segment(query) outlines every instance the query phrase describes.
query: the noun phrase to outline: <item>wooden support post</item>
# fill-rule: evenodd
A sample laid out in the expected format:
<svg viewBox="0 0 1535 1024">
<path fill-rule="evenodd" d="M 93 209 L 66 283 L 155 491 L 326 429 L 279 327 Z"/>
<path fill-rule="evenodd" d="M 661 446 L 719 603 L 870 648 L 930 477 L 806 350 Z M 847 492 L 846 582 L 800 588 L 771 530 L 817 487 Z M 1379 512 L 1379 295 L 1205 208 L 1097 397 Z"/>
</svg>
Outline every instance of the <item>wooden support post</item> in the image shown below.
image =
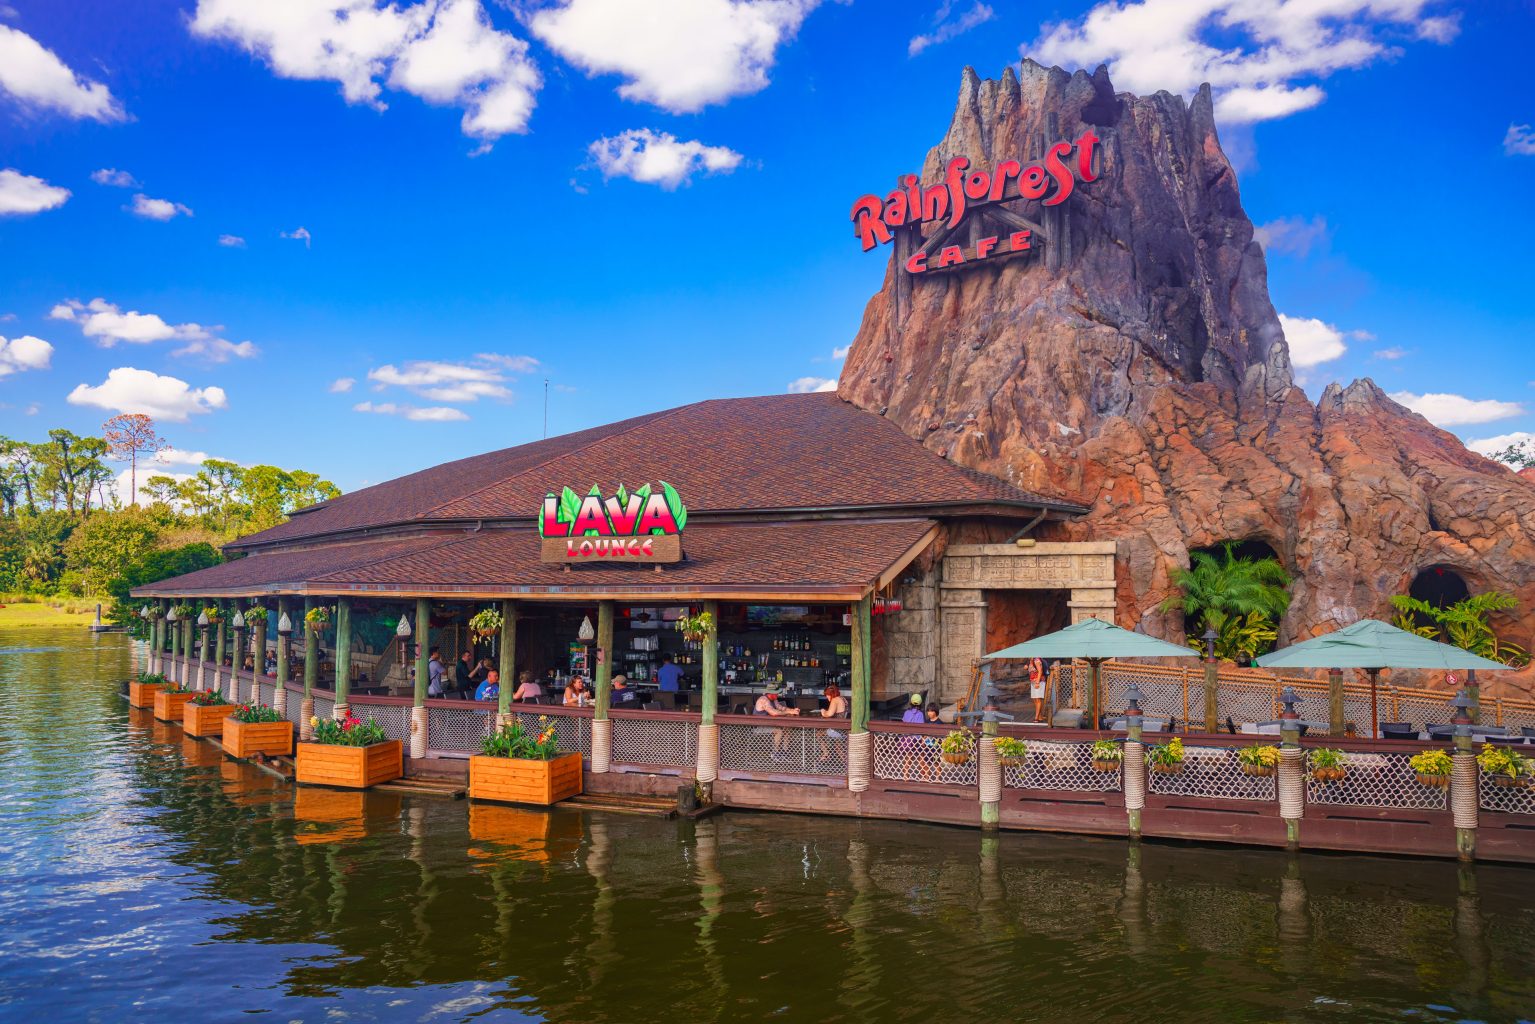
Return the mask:
<svg viewBox="0 0 1535 1024">
<path fill-rule="evenodd" d="M 351 635 L 351 610 L 349 598 L 338 596 L 336 618 L 336 651 L 335 658 L 336 670 L 334 719 L 339 720 L 344 719 L 350 710 L 348 705 L 350 685 Z"/>
<path fill-rule="evenodd" d="M 162 643 L 161 630 L 161 619 L 157 616 L 150 620 L 150 634 L 149 655 L 146 669 L 146 673 L 152 674 L 158 671 L 158 666 L 162 653 L 160 648 Z M 160 602 L 156 600 L 155 607 L 158 613 Z"/>
<path fill-rule="evenodd" d="M 250 648 L 252 655 L 252 676 L 250 698 L 251 704 L 258 704 L 260 700 L 260 681 L 264 673 L 264 662 L 266 650 L 267 628 L 267 621 L 264 615 L 250 622 Z M 263 614 L 267 611 L 264 601 L 251 605 L 260 609 Z"/>
<path fill-rule="evenodd" d="M 718 601 L 705 601 L 704 613 L 708 615 L 711 623 L 703 643 L 701 713 L 697 747 L 695 779 L 701 790 L 701 803 L 712 803 L 712 786 L 718 776 L 718 727 L 715 722 L 718 700 Z"/>
<path fill-rule="evenodd" d="M 196 689 L 201 690 L 205 689 L 206 669 L 206 664 L 208 660 L 211 623 L 201 625 L 201 636 L 198 648 L 198 662 L 196 676 Z M 205 614 L 205 605 L 199 611 L 199 617 Z"/>
<path fill-rule="evenodd" d="M 214 656 L 214 681 L 213 690 L 223 692 L 222 677 L 223 662 L 226 650 L 227 621 L 229 616 L 228 603 L 221 599 L 214 603 L 219 611 L 219 619 L 216 629 L 216 638 Z"/>
<path fill-rule="evenodd" d="M 1219 662 L 1212 656 L 1204 659 L 1204 709 L 1203 713 L 1205 732 L 1210 733 L 1219 732 Z"/>
<path fill-rule="evenodd" d="M 861 793 L 867 789 L 872 775 L 871 734 L 867 731 L 870 713 L 871 687 L 870 644 L 872 595 L 868 595 L 852 606 L 851 646 L 851 683 L 850 706 L 851 725 L 848 738 L 848 790 Z"/>
<path fill-rule="evenodd" d="M 276 675 L 272 708 L 282 714 L 286 714 L 286 687 L 290 674 L 290 661 L 289 642 L 291 630 L 287 633 L 283 632 L 282 620 L 287 618 L 291 628 L 290 605 L 288 597 L 279 597 L 277 602 L 278 626 L 279 630 L 276 657 Z"/>
<path fill-rule="evenodd" d="M 1480 702 L 1479 687 L 1475 669 L 1469 669 L 1466 674 L 1466 682 L 1465 689 L 1470 702 L 1470 706 L 1467 712 L 1473 724 L 1480 724 Z"/>
<path fill-rule="evenodd" d="M 1143 743 L 1143 717 L 1138 706 L 1127 712 L 1127 735 L 1122 762 L 1128 769 L 1132 756 L 1139 766 L 1139 773 L 1124 772 L 1124 784 L 1126 796 L 1127 824 L 1130 837 L 1136 840 L 1141 838 L 1145 787 L 1145 759 Z"/>
<path fill-rule="evenodd" d="M 313 734 L 311 721 L 314 717 L 314 705 L 313 690 L 317 682 L 318 670 L 318 634 L 309 626 L 308 613 L 316 607 L 314 599 L 306 596 L 304 602 L 305 619 L 303 623 L 305 649 L 304 654 L 303 689 L 300 719 L 300 738 L 307 740 Z"/>
<path fill-rule="evenodd" d="M 508 599 L 501 602 L 502 625 L 500 634 L 499 673 L 500 679 L 498 712 L 500 724 L 507 725 L 512 719 L 511 710 L 511 698 L 518 684 L 516 677 L 516 634 L 518 609 L 515 602 Z"/>
<path fill-rule="evenodd" d="M 244 639 L 246 627 L 242 626 L 233 630 L 230 693 L 235 703 L 240 703 L 239 682 L 238 673 L 243 662 L 243 653 Z"/>
<path fill-rule="evenodd" d="M 1335 737 L 1343 736 L 1346 731 L 1343 676 L 1341 668 L 1332 668 L 1328 673 L 1329 719 L 1329 733 Z"/>
<path fill-rule="evenodd" d="M 591 769 L 594 774 L 608 772 L 611 762 L 611 723 L 609 716 L 611 693 L 611 671 L 614 606 L 612 600 L 599 601 L 598 612 L 594 705 L 592 725 L 592 742 Z"/>
</svg>

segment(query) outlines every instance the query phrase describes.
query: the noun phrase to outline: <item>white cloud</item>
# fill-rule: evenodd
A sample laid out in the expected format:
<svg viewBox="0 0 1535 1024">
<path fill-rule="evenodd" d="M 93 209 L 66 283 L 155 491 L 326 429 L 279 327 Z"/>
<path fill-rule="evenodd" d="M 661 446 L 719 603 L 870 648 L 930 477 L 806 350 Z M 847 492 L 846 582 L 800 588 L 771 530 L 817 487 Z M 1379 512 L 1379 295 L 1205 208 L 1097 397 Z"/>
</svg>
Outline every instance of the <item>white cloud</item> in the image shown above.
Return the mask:
<svg viewBox="0 0 1535 1024">
<path fill-rule="evenodd" d="M 1466 447 L 1470 450 L 1489 457 L 1511 446 L 1521 444 L 1535 448 L 1535 433 L 1527 431 L 1516 431 L 1501 435 L 1485 438 L 1466 441 Z"/>
<path fill-rule="evenodd" d="M 103 168 L 95 171 L 91 174 L 92 181 L 105 186 L 124 188 L 140 188 L 140 184 L 130 172 L 109 168 Z"/>
<path fill-rule="evenodd" d="M 0 24 L 0 91 L 8 92 L 25 106 L 64 114 L 68 117 L 106 122 L 123 120 L 127 116 L 105 85 L 78 76 L 52 52 L 18 29 Z"/>
<path fill-rule="evenodd" d="M 246 248 L 246 240 L 242 237 L 230 234 L 221 234 L 218 239 L 218 244 L 223 247 L 238 248 Z"/>
<path fill-rule="evenodd" d="M 1316 82 L 1338 71 L 1360 68 L 1398 53 L 1389 40 L 1417 38 L 1442 43 L 1454 37 L 1454 18 L 1427 17 L 1425 11 L 1439 0 L 1327 0 L 1323 2 L 1262 3 L 1251 0 L 1104 0 L 1080 18 L 1044 26 L 1041 36 L 1021 52 L 1045 63 L 1089 68 L 1108 61 L 1116 87 L 1145 95 L 1162 89 L 1188 94 L 1207 81 L 1215 92 L 1217 118 L 1231 124 L 1280 118 L 1322 103 L 1326 93 Z"/>
<path fill-rule="evenodd" d="M 10 340 L 0 335 L 0 377 L 8 376 L 14 373 L 49 368 L 53 347 L 49 342 L 31 335 L 24 335 Z"/>
<path fill-rule="evenodd" d="M 355 378 L 347 377 L 337 378 L 330 386 L 328 390 L 332 393 L 346 393 L 351 391 L 356 382 Z"/>
<path fill-rule="evenodd" d="M 441 402 L 471 402 L 483 398 L 509 400 L 513 394 L 506 384 L 508 372 L 530 372 L 538 366 L 537 361 L 531 357 L 494 354 L 480 354 L 471 362 L 453 362 L 429 360 L 409 361 L 400 366 L 386 364 L 369 371 L 368 377 L 378 391 L 390 387 L 401 387 L 429 400 Z"/>
<path fill-rule="evenodd" d="M 1267 253 L 1291 255 L 1301 258 L 1307 257 L 1313 248 L 1324 249 L 1330 244 L 1331 232 L 1325 218 L 1319 215 L 1308 220 L 1298 217 L 1280 218 L 1254 228 L 1254 238 Z"/>
<path fill-rule="evenodd" d="M 178 215 L 193 216 L 193 211 L 182 203 L 155 198 L 139 193 L 134 196 L 132 204 L 124 208 L 138 217 L 164 222 L 172 219 Z"/>
<path fill-rule="evenodd" d="M 851 345 L 834 347 L 832 355 L 832 359 L 836 361 L 844 360 L 850 352 Z"/>
<path fill-rule="evenodd" d="M 1509 155 L 1535 156 L 1535 129 L 1529 124 L 1510 124 L 1503 141 L 1504 152 Z"/>
<path fill-rule="evenodd" d="M 290 232 L 284 231 L 279 233 L 282 239 L 302 240 L 306 249 L 311 248 L 312 235 L 305 227 L 301 226 Z"/>
<path fill-rule="evenodd" d="M 931 32 L 917 35 L 910 40 L 908 46 L 908 56 L 916 56 L 931 46 L 943 43 L 993 19 L 996 14 L 989 5 L 977 1 L 965 12 L 955 18 L 954 13 L 955 0 L 943 0 L 932 21 L 933 28 Z"/>
<path fill-rule="evenodd" d="M 196 36 L 233 42 L 265 60 L 279 77 L 338 82 L 346 101 L 386 109 L 381 97 L 385 85 L 435 105 L 462 108 L 462 133 L 487 145 L 503 135 L 525 131 L 542 81 L 524 40 L 494 27 L 479 0 L 437 0 L 379 5 L 378 0 L 200 0 L 190 26 Z"/>
<path fill-rule="evenodd" d="M 1373 358 L 1390 361 L 1398 360 L 1404 357 L 1408 354 L 1407 350 L 1399 346 L 1391 346 L 1386 348 L 1375 350 L 1372 354 Z"/>
<path fill-rule="evenodd" d="M 205 451 L 187 450 L 171 447 L 156 453 L 150 465 L 176 465 L 200 467 L 202 463 L 214 457 Z"/>
<path fill-rule="evenodd" d="M 28 215 L 56 208 L 64 204 L 71 194 L 68 189 L 51 185 L 41 178 L 23 174 L 13 169 L 2 169 L 0 173 L 0 216 L 11 215 Z"/>
<path fill-rule="evenodd" d="M 837 388 L 837 380 L 812 376 L 804 376 L 791 381 L 787 388 L 787 392 L 793 394 L 799 394 L 823 392 L 835 392 Z"/>
<path fill-rule="evenodd" d="M 689 113 L 764 89 L 779 46 L 792 38 L 807 15 L 818 6 L 820 0 L 667 0 L 663 3 L 646 3 L 629 0 L 564 0 L 556 6 L 534 12 L 527 22 L 534 33 L 556 52 L 591 75 L 614 73 L 628 79 L 617 91 L 625 99 L 649 103 L 674 113 Z"/>
<path fill-rule="evenodd" d="M 81 383 L 67 397 L 68 403 L 96 407 L 116 412 L 143 413 L 160 420 L 182 422 L 192 415 L 204 414 L 227 407 L 227 398 L 223 389 L 216 386 L 194 389 L 180 379 L 130 367 L 112 369 L 103 383 L 94 387 Z"/>
<path fill-rule="evenodd" d="M 460 410 L 449 407 L 422 407 L 388 402 L 378 403 L 364 401 L 354 405 L 354 411 L 369 413 L 400 416 L 413 421 L 440 422 L 464 421 L 469 419 L 468 415 Z"/>
<path fill-rule="evenodd" d="M 1279 320 L 1290 351 L 1292 365 L 1299 369 L 1306 369 L 1340 358 L 1347 350 L 1344 333 L 1334 326 L 1315 318 L 1291 317 L 1280 313 Z"/>
<path fill-rule="evenodd" d="M 627 177 L 641 183 L 656 184 L 669 191 L 689 182 L 694 173 L 730 173 L 740 164 L 743 156 L 726 147 L 706 145 L 696 140 L 683 142 L 666 132 L 657 133 L 647 129 L 632 129 L 613 137 L 602 138 L 588 146 L 592 160 L 606 178 Z"/>
<path fill-rule="evenodd" d="M 248 341 L 235 343 L 221 337 L 222 326 L 206 326 L 193 322 L 173 324 L 156 314 L 123 309 L 99 297 L 85 303 L 72 299 L 55 305 L 48 316 L 53 319 L 76 323 L 84 335 L 93 339 L 102 347 L 110 348 L 118 343 L 145 344 L 175 339 L 184 343 L 171 354 L 195 356 L 214 362 L 223 362 L 233 357 L 250 358 L 258 354 L 257 346 Z"/>
<path fill-rule="evenodd" d="M 1488 399 L 1478 400 L 1447 393 L 1433 393 L 1417 394 L 1403 391 L 1390 393 L 1391 399 L 1422 415 L 1437 426 L 1444 427 L 1485 423 L 1520 415 L 1525 411 L 1519 403 Z"/>
</svg>

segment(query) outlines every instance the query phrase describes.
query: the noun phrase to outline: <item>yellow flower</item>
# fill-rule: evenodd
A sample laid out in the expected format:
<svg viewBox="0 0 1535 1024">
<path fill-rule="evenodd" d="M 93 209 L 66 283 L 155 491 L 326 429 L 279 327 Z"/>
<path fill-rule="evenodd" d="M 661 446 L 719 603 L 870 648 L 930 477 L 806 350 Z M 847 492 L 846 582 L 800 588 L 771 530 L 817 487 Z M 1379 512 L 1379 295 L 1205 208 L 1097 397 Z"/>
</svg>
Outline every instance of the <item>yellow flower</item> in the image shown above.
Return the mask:
<svg viewBox="0 0 1535 1024">
<path fill-rule="evenodd" d="M 316 716 L 312 716 L 310 720 L 310 725 L 313 727 L 317 727 L 320 723 L 320 719 Z"/>
</svg>

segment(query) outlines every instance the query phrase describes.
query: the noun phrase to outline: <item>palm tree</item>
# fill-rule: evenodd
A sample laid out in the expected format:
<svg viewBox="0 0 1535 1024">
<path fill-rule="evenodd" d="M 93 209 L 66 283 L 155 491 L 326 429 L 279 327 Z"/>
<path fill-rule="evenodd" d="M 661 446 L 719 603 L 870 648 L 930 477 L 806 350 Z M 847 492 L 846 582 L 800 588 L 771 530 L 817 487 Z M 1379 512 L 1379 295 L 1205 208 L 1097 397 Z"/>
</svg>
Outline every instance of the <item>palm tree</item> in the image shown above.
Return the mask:
<svg viewBox="0 0 1535 1024">
<path fill-rule="evenodd" d="M 1191 641 L 1197 647 L 1196 637 L 1207 628 L 1213 628 L 1221 638 L 1217 645 L 1218 653 L 1225 657 L 1252 656 L 1259 652 L 1252 643 L 1255 626 L 1259 644 L 1265 648 L 1272 638 L 1265 635 L 1287 610 L 1292 598 L 1287 589 L 1292 579 L 1280 562 L 1272 557 L 1253 559 L 1237 557 L 1234 542 L 1226 542 L 1222 559 L 1204 551 L 1191 552 L 1191 567 L 1175 572 L 1172 580 L 1182 593 L 1168 598 L 1159 607 L 1164 612 L 1179 608 L 1183 610 Z"/>
</svg>

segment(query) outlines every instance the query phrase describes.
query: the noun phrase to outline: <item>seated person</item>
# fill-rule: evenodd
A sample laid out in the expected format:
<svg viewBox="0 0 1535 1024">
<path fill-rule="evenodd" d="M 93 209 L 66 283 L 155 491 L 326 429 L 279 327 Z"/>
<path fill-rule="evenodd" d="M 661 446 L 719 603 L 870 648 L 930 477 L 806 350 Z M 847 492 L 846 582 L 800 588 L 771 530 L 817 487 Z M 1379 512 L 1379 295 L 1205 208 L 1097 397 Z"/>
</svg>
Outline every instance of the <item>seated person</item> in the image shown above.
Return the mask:
<svg viewBox="0 0 1535 1024">
<path fill-rule="evenodd" d="M 486 701 L 499 699 L 499 673 L 491 668 L 483 682 L 481 682 L 475 691 L 474 696 L 475 701 Z"/>
<path fill-rule="evenodd" d="M 522 670 L 518 675 L 518 684 L 512 696 L 513 700 L 517 702 L 537 702 L 544 694 L 541 684 L 536 681 L 530 671 Z"/>
<path fill-rule="evenodd" d="M 780 684 L 776 681 L 770 681 L 765 692 L 756 701 L 753 714 L 777 717 L 799 715 L 799 709 L 785 706 L 780 701 Z M 774 760 L 779 760 L 787 756 L 787 751 L 792 739 L 787 729 L 777 728 L 772 730 L 772 744 L 771 755 Z"/>
<path fill-rule="evenodd" d="M 611 681 L 611 692 L 610 703 L 614 705 L 638 703 L 638 695 L 636 691 L 628 686 L 627 677 L 621 673 L 613 677 Z"/>
<path fill-rule="evenodd" d="M 584 706 L 590 702 L 591 696 L 584 679 L 579 676 L 573 676 L 564 692 L 562 702 L 564 706 Z"/>
<path fill-rule="evenodd" d="M 475 689 L 475 684 L 479 681 L 471 679 L 471 669 L 473 662 L 471 651 L 464 650 L 455 664 L 455 691 L 462 693 L 467 693 Z"/>
</svg>

